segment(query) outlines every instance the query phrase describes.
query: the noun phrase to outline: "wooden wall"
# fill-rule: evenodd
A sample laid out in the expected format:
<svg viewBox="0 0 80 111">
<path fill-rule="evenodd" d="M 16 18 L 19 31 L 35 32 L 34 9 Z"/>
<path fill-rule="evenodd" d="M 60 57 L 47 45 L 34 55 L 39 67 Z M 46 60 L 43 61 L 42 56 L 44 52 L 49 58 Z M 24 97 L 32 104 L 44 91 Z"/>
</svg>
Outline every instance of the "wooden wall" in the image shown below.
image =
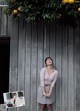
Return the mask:
<svg viewBox="0 0 80 111">
<path fill-rule="evenodd" d="M 39 84 L 39 74 L 40 70 L 44 65 L 44 61 L 45 57 L 50 56 L 53 58 L 55 65 L 56 68 L 59 72 L 59 74 L 57 82 L 54 89 L 54 95 L 55 103 L 53 107 L 54 107 L 54 111 L 79 111 L 80 109 L 80 26 L 75 29 L 70 27 L 60 26 L 56 25 L 56 23 L 49 24 L 41 22 L 35 23 L 26 23 L 22 20 L 13 20 L 12 17 L 7 17 L 9 16 L 4 15 L 4 8 L 0 8 L 0 36 L 9 36 L 10 38 L 10 65 L 9 84 L 9 91 L 22 90 L 24 91 L 25 95 L 26 106 L 25 107 L 9 109 L 10 111 L 17 110 L 24 111 L 22 110 L 29 111 L 38 111 L 38 105 L 36 101 L 37 97 L 37 91 Z"/>
</svg>

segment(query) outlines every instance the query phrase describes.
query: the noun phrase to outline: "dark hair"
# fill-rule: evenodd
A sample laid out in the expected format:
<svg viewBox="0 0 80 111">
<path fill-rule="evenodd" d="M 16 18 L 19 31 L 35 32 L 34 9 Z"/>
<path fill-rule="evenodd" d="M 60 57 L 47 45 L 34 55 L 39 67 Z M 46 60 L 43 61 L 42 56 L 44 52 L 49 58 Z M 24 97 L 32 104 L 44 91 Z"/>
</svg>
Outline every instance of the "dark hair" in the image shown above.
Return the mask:
<svg viewBox="0 0 80 111">
<path fill-rule="evenodd" d="M 14 96 L 18 95 L 16 93 L 12 93 L 13 97 Z"/>
<path fill-rule="evenodd" d="M 46 57 L 45 60 L 45 64 L 47 67 L 46 61 L 48 60 L 46 59 L 51 59 L 52 61 L 52 63 L 53 63 L 53 59 L 50 57 Z M 51 64 L 53 65 L 54 65 L 54 64 Z"/>
</svg>

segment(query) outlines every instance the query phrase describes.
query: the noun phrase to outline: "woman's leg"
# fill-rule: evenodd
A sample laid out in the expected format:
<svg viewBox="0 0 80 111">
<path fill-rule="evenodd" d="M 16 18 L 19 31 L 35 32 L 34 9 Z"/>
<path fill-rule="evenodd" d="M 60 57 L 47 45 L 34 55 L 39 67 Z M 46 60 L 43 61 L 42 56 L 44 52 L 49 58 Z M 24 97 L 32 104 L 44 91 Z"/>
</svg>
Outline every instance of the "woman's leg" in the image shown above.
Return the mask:
<svg viewBox="0 0 80 111">
<path fill-rule="evenodd" d="M 48 110 L 48 111 L 52 111 L 52 104 L 48 104 L 46 105 Z"/>
<path fill-rule="evenodd" d="M 40 111 L 44 111 L 45 107 L 45 104 L 39 104 L 40 110 Z"/>
</svg>

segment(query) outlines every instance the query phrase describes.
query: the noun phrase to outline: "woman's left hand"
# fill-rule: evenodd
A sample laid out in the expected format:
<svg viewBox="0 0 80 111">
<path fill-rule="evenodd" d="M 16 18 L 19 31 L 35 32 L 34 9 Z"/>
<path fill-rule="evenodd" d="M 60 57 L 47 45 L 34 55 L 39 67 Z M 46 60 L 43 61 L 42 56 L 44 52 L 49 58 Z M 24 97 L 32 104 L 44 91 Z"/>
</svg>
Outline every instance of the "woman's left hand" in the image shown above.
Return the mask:
<svg viewBox="0 0 80 111">
<path fill-rule="evenodd" d="M 52 95 L 49 93 L 45 96 L 50 97 Z"/>
</svg>

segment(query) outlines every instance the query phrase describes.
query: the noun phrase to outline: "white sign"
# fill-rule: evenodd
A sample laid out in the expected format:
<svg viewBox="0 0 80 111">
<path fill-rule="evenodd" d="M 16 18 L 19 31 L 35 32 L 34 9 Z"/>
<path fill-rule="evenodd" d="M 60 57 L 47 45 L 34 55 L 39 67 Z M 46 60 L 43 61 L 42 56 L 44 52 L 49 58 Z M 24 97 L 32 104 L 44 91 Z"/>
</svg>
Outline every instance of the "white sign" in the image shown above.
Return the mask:
<svg viewBox="0 0 80 111">
<path fill-rule="evenodd" d="M 0 0 L 0 4 L 3 5 L 5 5 L 7 3 L 6 0 Z"/>
<path fill-rule="evenodd" d="M 19 107 L 24 106 L 25 106 L 25 102 L 24 93 L 23 91 L 13 91 L 15 92 L 11 92 L 3 93 L 4 98 L 4 102 L 7 106 L 7 108 Z"/>
<path fill-rule="evenodd" d="M 7 7 L 8 6 L 6 0 L 0 0 L 0 7 Z"/>
</svg>

